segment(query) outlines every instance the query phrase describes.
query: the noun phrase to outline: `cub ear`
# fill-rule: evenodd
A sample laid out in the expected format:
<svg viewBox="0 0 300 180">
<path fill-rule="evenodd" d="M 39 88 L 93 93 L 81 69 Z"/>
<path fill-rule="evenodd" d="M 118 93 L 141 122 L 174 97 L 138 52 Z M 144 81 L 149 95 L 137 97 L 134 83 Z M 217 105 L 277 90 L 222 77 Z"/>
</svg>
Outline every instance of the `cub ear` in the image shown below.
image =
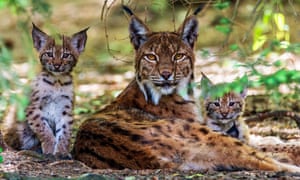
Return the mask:
<svg viewBox="0 0 300 180">
<path fill-rule="evenodd" d="M 248 92 L 247 87 L 243 87 L 245 88 L 241 91 L 243 92 L 240 92 L 240 96 L 243 98 L 246 98 L 247 94 L 247 90 Z"/>
<path fill-rule="evenodd" d="M 34 47 L 40 52 L 45 46 L 47 41 L 50 37 L 45 33 L 38 28 L 34 23 L 32 23 L 33 27 L 32 32 L 32 36 Z"/>
<path fill-rule="evenodd" d="M 209 98 L 210 94 L 210 91 L 213 85 L 213 84 L 209 78 L 202 72 L 201 71 L 202 77 L 200 82 L 201 90 L 201 96 L 204 98 Z"/>
<path fill-rule="evenodd" d="M 188 45 L 192 48 L 194 48 L 194 43 L 196 42 L 198 35 L 198 22 L 196 18 L 196 16 L 192 15 L 185 20 L 181 26 L 178 31 L 181 35 L 182 40 Z"/>
<path fill-rule="evenodd" d="M 126 6 L 123 5 L 123 8 L 125 12 L 131 16 L 131 18 L 129 26 L 130 38 L 131 42 L 136 50 L 147 40 L 147 35 L 150 31 L 148 27 L 138 18 L 134 15 L 132 11 Z"/>
<path fill-rule="evenodd" d="M 72 35 L 71 40 L 71 44 L 72 46 L 79 54 L 83 52 L 84 51 L 87 39 L 87 33 L 86 33 L 89 28 L 89 27 L 79 32 Z"/>
</svg>

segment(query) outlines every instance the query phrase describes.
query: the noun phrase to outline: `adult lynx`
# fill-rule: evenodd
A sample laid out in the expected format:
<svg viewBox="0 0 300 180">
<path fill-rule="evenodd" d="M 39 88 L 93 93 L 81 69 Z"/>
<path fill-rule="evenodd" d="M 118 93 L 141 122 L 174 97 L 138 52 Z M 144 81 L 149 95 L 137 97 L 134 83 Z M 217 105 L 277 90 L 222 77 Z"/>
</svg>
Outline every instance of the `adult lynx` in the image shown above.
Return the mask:
<svg viewBox="0 0 300 180">
<path fill-rule="evenodd" d="M 138 169 L 170 168 L 182 170 L 193 170 L 210 169 L 219 170 L 253 169 L 279 171 L 289 171 L 300 172 L 300 168 L 294 166 L 281 163 L 267 157 L 263 154 L 234 138 L 214 132 L 204 125 L 200 125 L 200 117 L 191 86 L 194 78 L 194 69 L 195 57 L 193 49 L 198 35 L 198 22 L 196 18 L 196 12 L 185 20 L 177 32 L 153 32 L 126 7 L 123 8 L 131 15 L 130 24 L 130 38 L 136 52 L 135 61 L 136 76 L 120 95 L 109 105 L 88 118 L 80 127 L 74 146 L 74 158 L 79 160 L 94 168 L 108 168 L 121 169 L 125 168 Z"/>
</svg>

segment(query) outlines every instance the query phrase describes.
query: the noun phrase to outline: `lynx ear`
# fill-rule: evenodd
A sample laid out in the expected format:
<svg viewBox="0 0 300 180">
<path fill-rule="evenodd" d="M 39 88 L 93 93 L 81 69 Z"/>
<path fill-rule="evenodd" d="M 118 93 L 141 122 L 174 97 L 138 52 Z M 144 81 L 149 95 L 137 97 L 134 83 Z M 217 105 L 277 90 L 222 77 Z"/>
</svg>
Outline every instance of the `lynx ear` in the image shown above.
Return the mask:
<svg viewBox="0 0 300 180">
<path fill-rule="evenodd" d="M 33 27 L 32 32 L 32 37 L 34 46 L 39 52 L 45 47 L 46 43 L 49 38 L 49 36 L 38 28 L 37 27 L 34 23 L 32 23 Z"/>
<path fill-rule="evenodd" d="M 196 42 L 198 35 L 198 22 L 195 16 L 194 15 L 189 17 L 183 22 L 183 23 L 181 27 L 180 27 L 178 31 L 181 35 L 182 40 L 188 45 L 192 48 L 194 47 L 194 43 Z"/>
<path fill-rule="evenodd" d="M 246 98 L 247 94 L 247 87 L 245 87 L 242 91 L 241 93 L 240 91 L 240 95 L 242 98 Z"/>
<path fill-rule="evenodd" d="M 147 33 L 151 32 L 150 31 L 148 27 L 138 18 L 133 14 L 133 13 L 127 6 L 123 6 L 124 11 L 131 16 L 131 18 L 129 26 L 130 38 L 131 42 L 136 50 L 147 40 Z"/>
<path fill-rule="evenodd" d="M 73 36 L 72 34 L 71 40 L 71 44 L 72 46 L 79 54 L 83 52 L 84 51 L 87 39 L 87 33 L 86 33 L 89 28 L 89 27 L 79 32 L 74 34 Z"/>
</svg>

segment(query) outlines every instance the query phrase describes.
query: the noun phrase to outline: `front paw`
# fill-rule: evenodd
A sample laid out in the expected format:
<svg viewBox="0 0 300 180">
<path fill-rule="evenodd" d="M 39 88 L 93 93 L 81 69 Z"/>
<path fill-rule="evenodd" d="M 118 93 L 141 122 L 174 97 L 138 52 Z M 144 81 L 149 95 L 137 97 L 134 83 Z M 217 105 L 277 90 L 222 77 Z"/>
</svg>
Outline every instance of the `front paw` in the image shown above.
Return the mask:
<svg viewBox="0 0 300 180">
<path fill-rule="evenodd" d="M 55 143 L 50 141 L 48 142 L 43 142 L 41 143 L 43 154 L 54 154 L 54 151 Z"/>
</svg>

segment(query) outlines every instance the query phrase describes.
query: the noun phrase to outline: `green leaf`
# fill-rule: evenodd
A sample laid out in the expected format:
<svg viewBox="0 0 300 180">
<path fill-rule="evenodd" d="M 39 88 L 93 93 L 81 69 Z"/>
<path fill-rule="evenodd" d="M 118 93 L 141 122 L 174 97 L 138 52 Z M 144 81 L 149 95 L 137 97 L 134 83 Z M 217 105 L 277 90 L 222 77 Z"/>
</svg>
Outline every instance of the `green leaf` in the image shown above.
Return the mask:
<svg viewBox="0 0 300 180">
<path fill-rule="evenodd" d="M 224 17 L 222 17 L 219 21 L 220 24 L 225 25 L 231 24 L 231 22 L 228 18 Z"/>
<path fill-rule="evenodd" d="M 239 46 L 237 44 L 233 44 L 229 46 L 229 48 L 230 50 L 235 51 L 239 49 Z"/>
<path fill-rule="evenodd" d="M 272 64 L 276 67 L 278 67 L 282 66 L 282 62 L 279 60 L 276 61 Z"/>
<path fill-rule="evenodd" d="M 230 33 L 232 30 L 230 26 L 226 25 L 216 25 L 215 29 L 220 32 L 221 32 L 226 35 Z"/>
<path fill-rule="evenodd" d="M 230 6 L 230 2 L 229 1 L 226 1 L 222 2 L 218 2 L 212 6 L 219 10 L 222 10 L 229 7 Z"/>
<path fill-rule="evenodd" d="M 166 10 L 168 6 L 168 1 L 166 0 L 152 0 L 151 3 L 151 9 L 157 13 L 161 13 L 165 11 L 163 10 Z"/>
<path fill-rule="evenodd" d="M 201 56 L 205 58 L 209 57 L 210 55 L 210 51 L 207 49 L 203 49 L 199 50 L 201 51 Z"/>
<path fill-rule="evenodd" d="M 4 161 L 3 156 L 0 155 L 0 163 L 3 163 Z"/>
</svg>

